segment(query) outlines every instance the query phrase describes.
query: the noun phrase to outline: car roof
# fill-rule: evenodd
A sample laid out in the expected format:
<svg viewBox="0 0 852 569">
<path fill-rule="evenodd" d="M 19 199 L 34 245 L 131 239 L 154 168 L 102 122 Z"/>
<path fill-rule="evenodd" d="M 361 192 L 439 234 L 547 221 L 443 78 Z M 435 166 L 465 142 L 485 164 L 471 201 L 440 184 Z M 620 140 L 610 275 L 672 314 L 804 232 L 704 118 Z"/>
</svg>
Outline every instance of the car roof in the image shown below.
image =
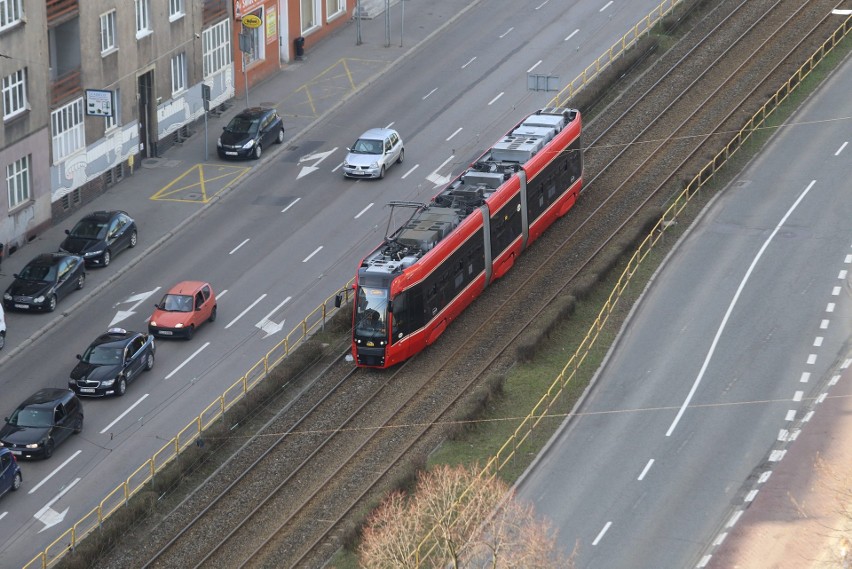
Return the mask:
<svg viewBox="0 0 852 569">
<path fill-rule="evenodd" d="M 200 281 L 193 281 L 189 280 L 187 281 L 183 281 L 175 285 L 168 290 L 167 294 L 191 294 L 204 286 L 209 286 L 208 282 Z"/>
<path fill-rule="evenodd" d="M 114 328 L 109 330 L 105 333 L 98 336 L 89 346 L 103 345 L 113 343 L 120 346 L 124 346 L 131 340 L 139 335 L 139 332 L 130 331 Z"/>
<path fill-rule="evenodd" d="M 121 210 L 100 210 L 91 212 L 84 216 L 81 220 L 107 221 L 120 214 L 127 215 L 129 216 L 125 211 Z"/>
<path fill-rule="evenodd" d="M 43 388 L 38 391 L 26 399 L 18 408 L 22 408 L 28 406 L 51 404 L 58 401 L 69 400 L 73 398 L 74 396 L 73 392 L 68 389 L 54 388 Z"/>
<path fill-rule="evenodd" d="M 42 253 L 30 260 L 28 264 L 49 265 L 55 264 L 64 258 L 73 257 L 77 257 L 79 256 L 58 252 L 52 252 L 50 253 Z"/>
<path fill-rule="evenodd" d="M 242 117 L 246 117 L 253 118 L 264 115 L 270 111 L 274 111 L 274 108 L 262 107 L 251 107 L 245 109 L 240 112 L 237 116 Z"/>
<path fill-rule="evenodd" d="M 381 128 L 371 128 L 363 133 L 358 139 L 380 139 L 382 140 L 392 133 L 396 133 L 395 129 Z"/>
</svg>

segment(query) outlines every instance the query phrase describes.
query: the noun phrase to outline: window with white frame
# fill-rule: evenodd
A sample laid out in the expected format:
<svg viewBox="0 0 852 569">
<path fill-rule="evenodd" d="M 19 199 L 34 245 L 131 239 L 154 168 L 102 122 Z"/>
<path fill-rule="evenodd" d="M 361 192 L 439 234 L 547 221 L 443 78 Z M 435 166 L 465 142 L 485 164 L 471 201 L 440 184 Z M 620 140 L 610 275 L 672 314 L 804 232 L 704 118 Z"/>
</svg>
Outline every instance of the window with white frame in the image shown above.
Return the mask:
<svg viewBox="0 0 852 569">
<path fill-rule="evenodd" d="M 321 0 L 299 0 L 300 8 L 300 17 L 301 31 L 304 32 L 317 26 L 321 19 Z"/>
<path fill-rule="evenodd" d="M 23 0 L 0 0 L 0 31 L 13 26 L 20 22 L 23 16 Z"/>
<path fill-rule="evenodd" d="M 187 80 L 186 61 L 186 54 L 184 52 L 178 54 L 171 59 L 171 71 L 172 93 L 173 95 L 186 89 Z"/>
<path fill-rule="evenodd" d="M 120 124 L 120 90 L 115 88 L 113 95 L 113 103 L 112 107 L 114 115 L 105 117 L 105 131 L 108 131 L 114 128 Z"/>
<path fill-rule="evenodd" d="M 135 11 L 136 33 L 137 40 L 138 39 L 151 33 L 150 22 L 150 11 L 149 0 L 135 0 Z"/>
<path fill-rule="evenodd" d="M 229 20 L 223 20 L 223 21 L 207 29 L 202 31 L 203 71 L 203 75 L 205 79 L 231 64 L 231 53 Z"/>
<path fill-rule="evenodd" d="M 26 82 L 27 78 L 27 68 L 22 68 L 7 76 L 3 77 L 2 85 L 3 105 L 3 119 L 6 120 L 18 115 L 26 111 L 28 106 Z"/>
<path fill-rule="evenodd" d="M 264 25 L 256 28 L 250 28 L 243 26 L 243 32 L 248 34 L 251 38 L 251 50 L 247 55 L 247 59 L 248 63 L 265 59 L 265 46 Z M 252 13 L 261 19 L 261 21 L 264 21 L 263 8 Z"/>
<path fill-rule="evenodd" d="M 30 155 L 28 155 L 7 165 L 6 172 L 7 183 L 8 209 L 11 210 L 18 206 L 27 202 L 30 200 Z"/>
<path fill-rule="evenodd" d="M 100 16 L 101 50 L 102 55 L 113 51 L 117 48 L 116 37 L 116 10 L 112 10 Z"/>
<path fill-rule="evenodd" d="M 185 15 L 184 6 L 184 0 L 169 0 L 169 20 L 174 21 L 181 18 Z"/>
<path fill-rule="evenodd" d="M 57 109 L 51 113 L 51 126 L 53 157 L 54 164 L 58 163 L 65 158 L 85 146 L 84 101 L 81 97 Z"/>
<path fill-rule="evenodd" d="M 326 0 L 326 19 L 329 20 L 345 10 L 345 0 Z"/>
</svg>

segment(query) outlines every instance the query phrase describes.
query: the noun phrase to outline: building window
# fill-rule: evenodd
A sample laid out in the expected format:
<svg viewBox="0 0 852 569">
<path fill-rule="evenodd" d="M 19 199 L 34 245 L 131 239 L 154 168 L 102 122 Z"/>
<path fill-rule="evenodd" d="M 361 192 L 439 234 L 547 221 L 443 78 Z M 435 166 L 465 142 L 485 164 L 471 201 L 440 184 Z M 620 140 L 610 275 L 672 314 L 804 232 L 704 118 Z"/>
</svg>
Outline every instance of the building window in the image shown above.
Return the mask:
<svg viewBox="0 0 852 569">
<path fill-rule="evenodd" d="M 102 55 L 113 51 L 117 48 L 116 39 L 116 11 L 113 10 L 100 16 L 101 50 Z"/>
<path fill-rule="evenodd" d="M 13 26 L 20 22 L 22 20 L 23 10 L 22 0 L 0 0 L 0 31 L 4 30 Z"/>
<path fill-rule="evenodd" d="M 113 112 L 112 116 L 105 117 L 105 131 L 109 131 L 110 129 L 114 128 L 120 124 L 121 111 L 120 108 L 120 90 L 115 88 L 113 95 L 113 104 L 112 106 Z"/>
<path fill-rule="evenodd" d="M 186 54 L 182 52 L 171 59 L 171 70 L 172 94 L 174 95 L 186 89 L 187 80 L 186 77 Z"/>
<path fill-rule="evenodd" d="M 257 28 L 248 28 L 244 26 L 242 31 L 251 37 L 251 50 L 247 55 L 247 63 L 249 63 L 265 59 L 264 25 Z M 264 22 L 263 9 L 253 12 L 253 14 L 259 17 Z"/>
<path fill-rule="evenodd" d="M 207 29 L 202 32 L 203 68 L 203 75 L 205 79 L 231 64 L 231 54 L 230 39 L 229 20 L 223 20 L 223 21 Z"/>
<path fill-rule="evenodd" d="M 150 22 L 149 0 L 135 0 L 136 37 L 139 39 L 150 34 L 151 33 Z"/>
<path fill-rule="evenodd" d="M 333 19 L 332 18 L 345 10 L 345 0 L 326 0 L 326 15 L 327 20 Z"/>
<path fill-rule="evenodd" d="M 8 209 L 11 210 L 18 206 L 27 202 L 30 200 L 30 156 L 28 155 L 8 165 L 6 171 L 7 181 Z"/>
<path fill-rule="evenodd" d="M 181 18 L 185 15 L 184 6 L 184 0 L 169 0 L 169 22 L 174 21 Z"/>
<path fill-rule="evenodd" d="M 51 113 L 51 123 L 53 158 L 53 163 L 56 164 L 71 154 L 84 147 L 85 143 L 84 112 L 83 97 L 80 98 L 59 108 Z"/>
<path fill-rule="evenodd" d="M 4 77 L 2 82 L 3 104 L 3 119 L 7 120 L 26 111 L 28 106 L 26 83 L 27 75 L 26 68 L 22 68 L 8 76 Z"/>
</svg>

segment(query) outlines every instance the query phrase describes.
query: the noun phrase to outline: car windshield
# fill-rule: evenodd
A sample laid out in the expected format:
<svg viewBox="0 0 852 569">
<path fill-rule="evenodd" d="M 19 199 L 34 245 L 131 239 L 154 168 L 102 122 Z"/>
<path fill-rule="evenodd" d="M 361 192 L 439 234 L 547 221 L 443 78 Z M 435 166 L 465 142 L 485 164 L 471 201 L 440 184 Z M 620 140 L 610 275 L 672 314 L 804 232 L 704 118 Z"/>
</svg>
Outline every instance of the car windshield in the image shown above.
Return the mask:
<svg viewBox="0 0 852 569">
<path fill-rule="evenodd" d="M 363 336 L 384 337 L 386 334 L 386 330 L 388 295 L 388 289 L 367 287 L 359 287 L 358 292 L 358 302 L 356 314 L 356 333 Z"/>
<path fill-rule="evenodd" d="M 51 282 L 56 280 L 56 267 L 54 266 L 41 264 L 28 264 L 18 275 L 20 279 L 34 281 L 46 281 Z"/>
<path fill-rule="evenodd" d="M 50 427 L 52 424 L 52 411 L 48 409 L 32 407 L 24 407 L 26 408 L 16 410 L 8 421 L 10 425 L 21 427 Z"/>
<path fill-rule="evenodd" d="M 382 141 L 378 140 L 364 139 L 358 139 L 352 147 L 350 152 L 361 154 L 382 154 Z"/>
<path fill-rule="evenodd" d="M 124 350 L 120 347 L 99 345 L 88 348 L 81 358 L 84 362 L 95 365 L 116 365 L 120 363 Z"/>
<path fill-rule="evenodd" d="M 238 134 L 254 134 L 258 131 L 259 119 L 253 119 L 237 116 L 230 121 L 226 128 L 227 131 Z"/>
<path fill-rule="evenodd" d="M 160 306 L 161 309 L 166 311 L 185 312 L 192 312 L 193 306 L 192 296 L 168 294 L 164 296 Z"/>
<path fill-rule="evenodd" d="M 76 224 L 70 233 L 71 236 L 80 238 L 93 239 L 103 239 L 106 235 L 108 224 L 89 220 L 82 220 Z"/>
</svg>

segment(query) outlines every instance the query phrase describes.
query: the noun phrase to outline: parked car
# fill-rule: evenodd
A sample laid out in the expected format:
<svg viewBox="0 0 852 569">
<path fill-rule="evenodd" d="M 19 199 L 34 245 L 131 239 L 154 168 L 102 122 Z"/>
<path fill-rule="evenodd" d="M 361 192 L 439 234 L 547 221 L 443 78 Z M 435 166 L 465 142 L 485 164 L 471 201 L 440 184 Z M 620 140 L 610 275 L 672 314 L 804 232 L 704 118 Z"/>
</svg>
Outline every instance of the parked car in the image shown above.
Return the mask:
<svg viewBox="0 0 852 569">
<path fill-rule="evenodd" d="M 252 107 L 244 110 L 234 117 L 224 128 L 217 142 L 217 150 L 220 158 L 261 158 L 263 149 L 274 142 L 280 145 L 284 140 L 284 128 L 283 121 L 274 108 Z"/>
<path fill-rule="evenodd" d="M 402 163 L 404 159 L 404 147 L 403 142 L 398 132 L 392 129 L 384 128 L 373 128 L 363 133 L 348 150 L 348 153 L 343 163 L 343 172 L 345 177 L 360 178 L 384 178 L 386 170 L 395 163 Z"/>
<path fill-rule="evenodd" d="M 0 306 L 0 350 L 5 346 L 6 332 L 6 327 L 4 311 L 1 303 Z"/>
<path fill-rule="evenodd" d="M 15 491 L 20 488 L 22 481 L 22 473 L 15 457 L 9 449 L 4 448 L 0 448 L 0 497 L 11 491 Z"/>
<path fill-rule="evenodd" d="M 121 396 L 125 394 L 128 384 L 135 380 L 143 371 L 149 371 L 153 368 L 155 357 L 155 345 L 153 336 L 120 328 L 110 328 L 107 332 L 98 336 L 81 355 L 77 355 L 79 362 L 70 373 L 69 386 L 77 395 L 99 397 L 111 395 Z"/>
<path fill-rule="evenodd" d="M 148 329 L 150 333 L 156 336 L 192 338 L 196 329 L 207 321 L 214 322 L 217 315 L 217 305 L 215 295 L 209 283 L 198 281 L 184 281 L 174 286 L 167 292 L 159 303 L 155 305 L 155 310 L 149 321 Z"/>
<path fill-rule="evenodd" d="M 71 434 L 82 432 L 84 416 L 81 402 L 71 389 L 45 388 L 38 391 L 20 404 L 0 431 L 0 447 L 8 448 L 14 455 L 26 458 L 50 458 L 56 447 L 69 438 Z"/>
<path fill-rule="evenodd" d="M 14 275 L 15 279 L 3 295 L 3 304 L 6 309 L 54 311 L 58 302 L 75 290 L 82 289 L 86 280 L 85 264 L 82 257 L 65 253 L 47 253 L 36 256 L 19 273 Z"/>
<path fill-rule="evenodd" d="M 135 221 L 124 211 L 116 210 L 114 211 L 99 211 L 93 212 L 84 217 L 70 230 L 66 230 L 67 237 L 60 246 L 60 251 L 83 257 L 87 266 L 108 266 L 114 255 L 128 248 L 136 247 L 138 236 L 138 231 Z"/>
</svg>

